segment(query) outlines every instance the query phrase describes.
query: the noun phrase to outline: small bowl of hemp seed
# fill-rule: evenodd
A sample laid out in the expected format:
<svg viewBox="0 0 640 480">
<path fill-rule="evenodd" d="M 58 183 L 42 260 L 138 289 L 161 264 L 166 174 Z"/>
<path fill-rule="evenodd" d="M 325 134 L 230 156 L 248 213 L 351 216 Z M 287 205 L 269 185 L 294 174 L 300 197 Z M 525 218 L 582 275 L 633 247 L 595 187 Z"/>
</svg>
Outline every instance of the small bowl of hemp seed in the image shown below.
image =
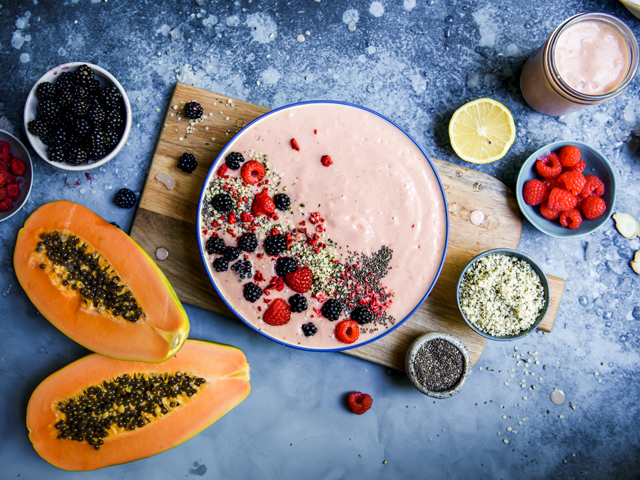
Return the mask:
<svg viewBox="0 0 640 480">
<path fill-rule="evenodd" d="M 444 399 L 449 398 L 457 393 L 462 389 L 470 369 L 470 360 L 468 350 L 459 338 L 451 334 L 439 332 L 432 332 L 421 335 L 413 342 L 406 353 L 405 362 L 405 368 L 408 378 L 421 393 L 435 398 Z"/>
</svg>

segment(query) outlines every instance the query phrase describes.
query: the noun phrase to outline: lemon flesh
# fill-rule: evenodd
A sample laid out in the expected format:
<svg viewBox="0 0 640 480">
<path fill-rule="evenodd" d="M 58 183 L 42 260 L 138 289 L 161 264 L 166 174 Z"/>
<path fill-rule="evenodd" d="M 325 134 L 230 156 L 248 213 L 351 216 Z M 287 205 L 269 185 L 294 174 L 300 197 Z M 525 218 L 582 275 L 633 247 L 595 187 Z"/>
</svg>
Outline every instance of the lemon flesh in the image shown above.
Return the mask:
<svg viewBox="0 0 640 480">
<path fill-rule="evenodd" d="M 468 103 L 459 108 L 453 115 L 449 124 L 449 133 L 451 145 L 458 156 L 466 161 L 478 164 L 493 162 L 503 157 L 507 152 L 515 140 L 516 130 L 513 118 L 510 111 L 501 103 L 489 98 L 481 98 Z"/>
</svg>

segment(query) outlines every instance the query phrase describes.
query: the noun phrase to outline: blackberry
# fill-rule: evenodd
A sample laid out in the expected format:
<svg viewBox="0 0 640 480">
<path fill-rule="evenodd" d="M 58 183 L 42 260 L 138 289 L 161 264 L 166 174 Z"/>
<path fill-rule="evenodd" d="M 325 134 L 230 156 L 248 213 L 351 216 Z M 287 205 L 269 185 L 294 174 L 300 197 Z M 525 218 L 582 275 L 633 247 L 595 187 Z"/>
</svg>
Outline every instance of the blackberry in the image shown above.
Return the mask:
<svg viewBox="0 0 640 480">
<path fill-rule="evenodd" d="M 136 195 L 132 190 L 125 188 L 118 190 L 114 198 L 114 201 L 116 205 L 122 208 L 131 208 L 135 206 L 136 200 Z"/>
<path fill-rule="evenodd" d="M 296 260 L 291 257 L 279 257 L 276 262 L 275 270 L 278 276 L 285 277 L 288 273 L 292 273 L 298 269 L 298 265 Z"/>
<path fill-rule="evenodd" d="M 266 253 L 271 256 L 275 256 L 286 250 L 286 240 L 284 235 L 280 234 L 277 234 L 266 237 L 263 243 L 263 247 Z"/>
<path fill-rule="evenodd" d="M 124 130 L 125 122 L 121 112 L 118 110 L 112 110 L 106 114 L 106 118 L 104 121 L 105 128 L 116 132 L 120 133 Z"/>
<path fill-rule="evenodd" d="M 66 151 L 64 145 L 54 145 L 49 147 L 48 147 L 47 151 L 49 160 L 56 162 L 64 162 L 66 158 Z"/>
<path fill-rule="evenodd" d="M 356 321 L 358 324 L 363 325 L 370 323 L 373 319 L 373 315 L 371 311 L 361 306 L 357 306 L 351 313 L 351 319 Z"/>
<path fill-rule="evenodd" d="M 56 100 L 52 99 L 44 99 L 38 102 L 37 111 L 37 117 L 47 123 L 52 123 L 60 113 L 60 104 Z"/>
<path fill-rule="evenodd" d="M 206 245 L 206 249 L 207 253 L 212 254 L 223 254 L 226 247 L 224 240 L 220 237 L 212 237 L 207 240 Z"/>
<path fill-rule="evenodd" d="M 200 104 L 196 102 L 188 102 L 183 106 L 184 111 L 184 115 L 188 118 L 193 119 L 199 119 L 203 114 L 203 110 Z"/>
<path fill-rule="evenodd" d="M 233 152 L 225 157 L 225 163 L 229 169 L 236 170 L 240 168 L 240 164 L 245 160 L 242 154 L 238 152 Z"/>
<path fill-rule="evenodd" d="M 77 118 L 71 126 L 72 131 L 74 131 L 77 136 L 81 138 L 84 138 L 90 134 L 92 128 L 90 124 L 86 119 L 82 118 Z"/>
<path fill-rule="evenodd" d="M 40 100 L 49 98 L 53 98 L 56 94 L 57 90 L 54 84 L 47 82 L 42 82 L 37 86 L 36 91 L 36 97 Z"/>
<path fill-rule="evenodd" d="M 301 312 L 307 310 L 308 307 L 307 300 L 303 295 L 297 293 L 289 298 L 289 303 L 291 307 L 291 312 Z"/>
<path fill-rule="evenodd" d="M 91 121 L 95 127 L 99 127 L 105 122 L 107 117 L 104 108 L 99 104 L 89 101 L 90 108 L 86 118 Z"/>
<path fill-rule="evenodd" d="M 69 149 L 68 155 L 65 160 L 68 164 L 75 166 L 80 165 L 88 161 L 88 153 L 83 147 L 79 146 L 75 146 Z"/>
<path fill-rule="evenodd" d="M 73 72 L 62 72 L 58 77 L 55 83 L 55 86 L 58 92 L 61 93 L 65 91 L 71 90 L 75 87 L 74 76 Z"/>
<path fill-rule="evenodd" d="M 70 135 L 66 129 L 62 127 L 54 127 L 47 136 L 48 138 L 48 145 L 50 146 L 61 145 L 65 146 L 69 144 Z"/>
<path fill-rule="evenodd" d="M 43 121 L 36 118 L 28 123 L 28 128 L 29 132 L 40 137 L 45 137 L 48 132 L 48 127 Z"/>
<path fill-rule="evenodd" d="M 258 300 L 262 296 L 263 292 L 259 286 L 252 282 L 243 285 L 243 294 L 246 300 L 252 303 Z"/>
<path fill-rule="evenodd" d="M 274 197 L 274 203 L 277 209 L 284 211 L 291 205 L 291 201 L 288 195 L 282 193 L 280 194 L 276 194 Z"/>
<path fill-rule="evenodd" d="M 108 153 L 103 145 L 99 145 L 94 147 L 90 147 L 87 153 L 90 161 L 96 161 L 101 159 L 107 156 Z"/>
<path fill-rule="evenodd" d="M 213 266 L 216 272 L 224 272 L 228 270 L 229 262 L 223 257 L 217 257 L 212 263 Z"/>
<path fill-rule="evenodd" d="M 239 248 L 231 246 L 226 246 L 223 253 L 224 258 L 228 261 L 232 261 L 237 259 L 240 255 L 242 252 Z"/>
<path fill-rule="evenodd" d="M 118 228 L 121 228 L 115 221 L 114 222 L 110 222 L 111 224 L 112 225 Z"/>
<path fill-rule="evenodd" d="M 254 252 L 258 245 L 258 242 L 255 234 L 251 232 L 246 232 L 238 238 L 237 245 L 240 249 L 246 252 Z"/>
<path fill-rule="evenodd" d="M 113 150 L 118 144 L 120 140 L 120 135 L 119 135 L 115 132 L 111 130 L 107 130 L 104 134 L 104 140 L 105 138 L 104 145 L 108 152 L 109 151 Z"/>
<path fill-rule="evenodd" d="M 180 157 L 178 161 L 177 168 L 179 168 L 185 172 L 190 174 L 196 169 L 198 164 L 193 155 L 189 153 L 183 153 L 181 157 Z"/>
<path fill-rule="evenodd" d="M 233 210 L 234 205 L 231 196 L 225 193 L 221 193 L 214 196 L 211 203 L 214 209 L 220 212 L 227 212 Z"/>
<path fill-rule="evenodd" d="M 252 265 L 250 260 L 246 259 L 241 259 L 231 266 L 231 268 L 241 279 L 250 278 L 252 277 Z"/>
<path fill-rule="evenodd" d="M 83 117 L 89 112 L 90 108 L 88 101 L 84 98 L 76 98 L 71 101 L 67 103 L 70 112 L 76 117 Z"/>
<path fill-rule="evenodd" d="M 113 86 L 105 87 L 101 92 L 102 102 L 110 109 L 114 109 L 122 105 L 123 101 L 123 97 L 117 87 Z"/>
<path fill-rule="evenodd" d="M 314 336 L 317 332 L 317 328 L 313 323 L 309 322 L 309 323 L 302 325 L 302 329 L 305 336 L 305 337 L 309 337 Z"/>
<path fill-rule="evenodd" d="M 94 80 L 94 72 L 89 66 L 85 64 L 78 67 L 75 72 L 75 80 L 77 84 L 83 85 L 87 85 L 91 84 Z"/>
<path fill-rule="evenodd" d="M 321 311 L 323 316 L 331 321 L 334 321 L 338 319 L 341 313 L 343 308 L 343 304 L 340 300 L 334 299 L 328 299 L 323 305 Z"/>
</svg>

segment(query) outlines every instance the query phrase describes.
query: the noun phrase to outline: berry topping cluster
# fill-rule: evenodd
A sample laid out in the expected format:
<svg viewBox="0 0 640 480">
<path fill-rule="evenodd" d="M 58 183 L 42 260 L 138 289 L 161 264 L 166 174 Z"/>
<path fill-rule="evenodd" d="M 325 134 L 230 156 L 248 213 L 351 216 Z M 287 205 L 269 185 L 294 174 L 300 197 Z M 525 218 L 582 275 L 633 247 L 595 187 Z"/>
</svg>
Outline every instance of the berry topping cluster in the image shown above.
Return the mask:
<svg viewBox="0 0 640 480">
<path fill-rule="evenodd" d="M 20 184 L 23 182 L 22 178 L 18 178 L 26 173 L 26 167 L 22 160 L 14 156 L 10 151 L 10 145 L 8 142 L 0 141 L 0 212 L 7 212 L 12 210 L 14 201 L 20 196 L 21 189 Z"/>
<path fill-rule="evenodd" d="M 577 229 L 582 223 L 584 217 L 588 220 L 596 219 L 606 211 L 606 202 L 601 198 L 605 192 L 605 185 L 601 179 L 593 175 L 583 175 L 586 165 L 577 147 L 569 145 L 562 148 L 558 153 L 552 152 L 538 159 L 535 163 L 535 169 L 543 180 L 533 179 L 525 183 L 523 189 L 523 197 L 526 204 L 532 206 L 539 206 L 541 215 L 548 220 L 558 220 L 561 225 L 570 229 Z"/>
</svg>

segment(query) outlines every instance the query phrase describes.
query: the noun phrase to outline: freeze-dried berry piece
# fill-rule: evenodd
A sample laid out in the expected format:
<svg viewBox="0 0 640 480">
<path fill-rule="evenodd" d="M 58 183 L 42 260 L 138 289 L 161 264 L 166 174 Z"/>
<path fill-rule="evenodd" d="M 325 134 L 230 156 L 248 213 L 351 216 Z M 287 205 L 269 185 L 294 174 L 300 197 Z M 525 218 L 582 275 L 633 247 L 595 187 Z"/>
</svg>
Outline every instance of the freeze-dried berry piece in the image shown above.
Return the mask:
<svg viewBox="0 0 640 480">
<path fill-rule="evenodd" d="M 5 212 L 10 211 L 13 207 L 13 202 L 11 198 L 7 197 L 0 201 L 0 212 Z"/>
<path fill-rule="evenodd" d="M 559 221 L 562 226 L 571 229 L 575 229 L 579 227 L 583 221 L 582 216 L 578 210 L 574 208 L 575 209 L 566 210 L 561 212 L 559 217 Z"/>
<path fill-rule="evenodd" d="M 307 310 L 308 306 L 307 300 L 302 294 L 296 293 L 289 298 L 289 303 L 291 307 L 291 311 L 298 313 Z"/>
<path fill-rule="evenodd" d="M 212 237 L 207 240 L 206 245 L 206 249 L 207 253 L 212 254 L 223 254 L 226 247 L 225 241 L 220 237 Z"/>
<path fill-rule="evenodd" d="M 19 176 L 24 174 L 26 170 L 26 168 L 22 160 L 16 157 L 12 157 L 10 161 L 10 167 L 12 174 L 17 175 Z"/>
<path fill-rule="evenodd" d="M 572 167 L 578 164 L 582 158 L 580 150 L 574 146 L 569 145 L 564 147 L 559 151 L 558 156 L 560 161 L 563 166 L 568 167 Z"/>
<path fill-rule="evenodd" d="M 580 194 L 587 181 L 581 172 L 577 172 L 572 171 L 570 172 L 563 173 L 558 177 L 558 181 L 563 184 L 565 189 L 571 192 L 573 196 Z"/>
<path fill-rule="evenodd" d="M 548 201 L 548 205 L 549 209 L 553 210 L 558 211 L 568 210 L 574 208 L 577 203 L 577 198 L 568 191 L 564 189 L 558 188 L 553 188 L 549 195 Z"/>
<path fill-rule="evenodd" d="M 353 344 L 358 340 L 360 331 L 359 330 L 359 326 L 357 322 L 353 320 L 343 320 L 336 325 L 335 330 L 336 338 L 341 342 L 347 344 Z"/>
<path fill-rule="evenodd" d="M 348 402 L 351 409 L 355 414 L 360 415 L 364 413 L 371 408 L 372 404 L 372 397 L 368 394 L 364 394 L 360 392 L 352 392 L 348 398 Z"/>
<path fill-rule="evenodd" d="M 5 187 L 6 191 L 6 196 L 11 199 L 14 200 L 20 195 L 20 186 L 16 183 L 11 183 Z"/>
<path fill-rule="evenodd" d="M 581 192 L 579 197 L 586 198 L 592 194 L 600 197 L 605 194 L 605 184 L 601 179 L 594 175 L 585 175 L 586 182 Z"/>
<path fill-rule="evenodd" d="M 291 315 L 291 310 L 288 303 L 281 298 L 276 298 L 270 303 L 262 318 L 264 322 L 270 325 L 275 326 L 283 325 L 289 322 Z"/>
<path fill-rule="evenodd" d="M 323 166 L 328 167 L 334 163 L 329 155 L 323 155 L 321 158 L 321 162 Z"/>
<path fill-rule="evenodd" d="M 543 217 L 549 220 L 555 220 L 559 218 L 561 211 L 551 210 L 548 206 L 547 202 L 543 202 L 540 206 L 540 212 Z"/>
<path fill-rule="evenodd" d="M 523 198 L 526 204 L 533 206 L 538 205 L 547 199 L 549 195 L 549 191 L 545 185 L 540 181 L 536 179 L 528 180 L 524 185 L 523 190 Z"/>
<path fill-rule="evenodd" d="M 300 151 L 300 147 L 299 147 L 298 143 L 295 138 L 292 138 L 290 141 L 291 146 L 294 150 L 299 151 Z"/>
<path fill-rule="evenodd" d="M 243 294 L 245 299 L 250 302 L 253 303 L 261 297 L 263 293 L 263 291 L 259 286 L 252 282 L 243 285 Z"/>
<path fill-rule="evenodd" d="M 536 161 L 535 166 L 536 170 L 541 176 L 545 178 L 549 178 L 556 177 L 560 175 L 562 171 L 562 165 L 557 155 L 553 152 L 548 155 L 543 157 L 542 157 Z"/>
<path fill-rule="evenodd" d="M 605 201 L 601 198 L 595 195 L 591 195 L 585 199 L 582 206 L 582 210 L 584 215 L 586 219 L 590 220 L 595 219 L 602 215 L 606 210 L 606 205 Z"/>
</svg>

